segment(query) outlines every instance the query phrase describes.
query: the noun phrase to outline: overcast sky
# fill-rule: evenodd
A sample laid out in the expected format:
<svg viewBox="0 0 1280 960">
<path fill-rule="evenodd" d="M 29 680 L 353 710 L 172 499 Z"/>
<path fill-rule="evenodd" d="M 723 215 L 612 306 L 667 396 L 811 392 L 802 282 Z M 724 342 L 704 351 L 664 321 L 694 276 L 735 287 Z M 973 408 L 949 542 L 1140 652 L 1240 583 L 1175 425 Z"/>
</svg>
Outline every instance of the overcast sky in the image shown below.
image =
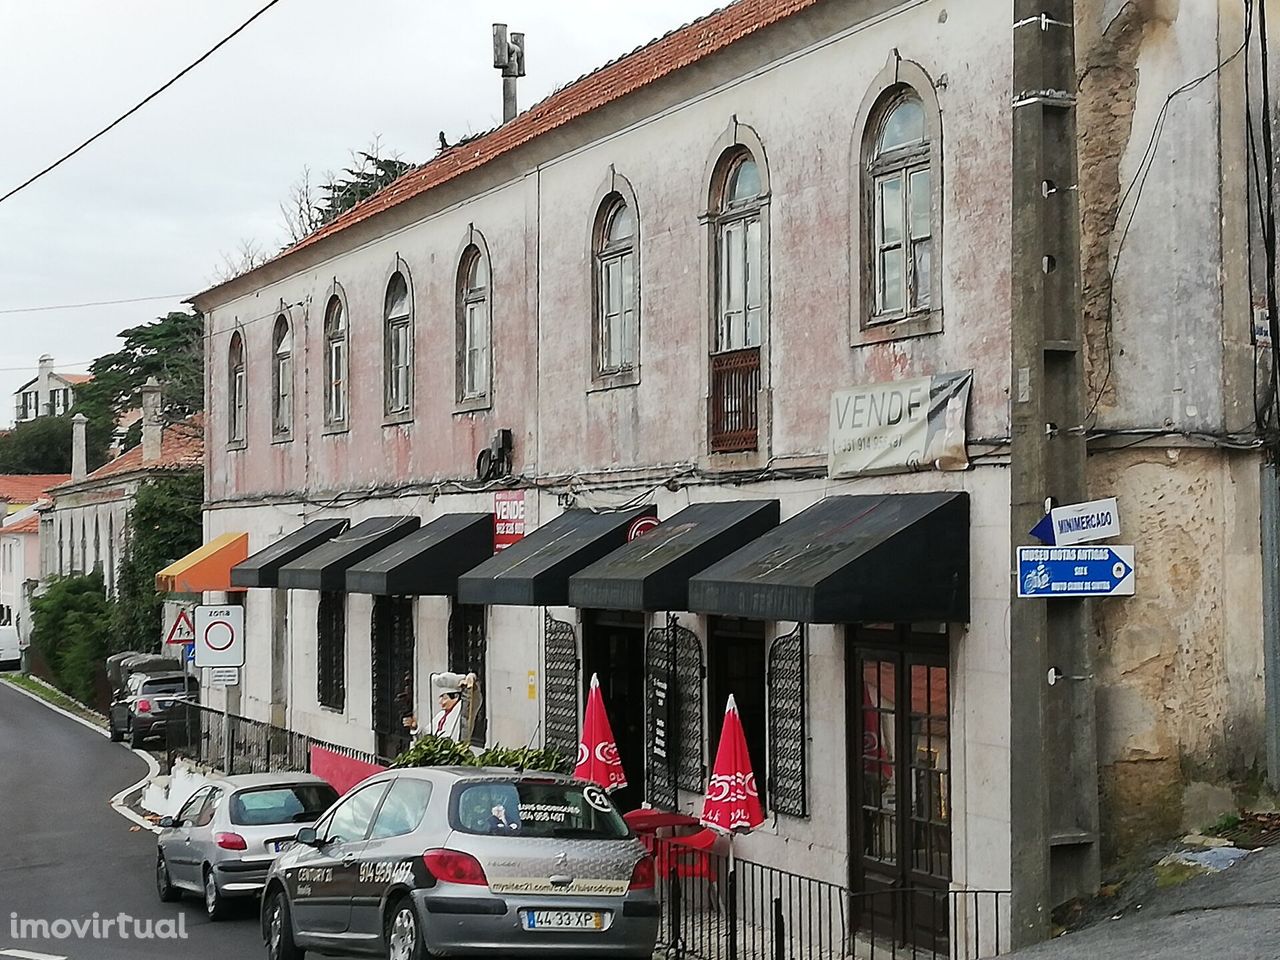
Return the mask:
<svg viewBox="0 0 1280 960">
<path fill-rule="evenodd" d="M 208 286 L 223 257 L 248 238 L 273 251 L 285 242 L 279 205 L 305 166 L 319 172 L 342 167 L 350 152 L 379 135 L 385 147 L 416 163 L 434 155 L 442 128 L 451 141 L 501 122 L 501 80 L 491 64 L 491 23 L 506 22 L 527 34 L 528 74 L 519 87 L 521 109 L 587 71 L 722 4 L 713 0 L 650 0 L 636 4 L 602 4 L 595 0 L 358 0 L 282 0 L 239 36 L 148 106 L 51 174 L 0 205 L 0 424 L 12 421 L 11 393 L 34 372 L 37 356 L 49 352 L 63 370 L 84 370 L 92 359 L 116 348 L 118 331 L 180 307 L 181 298 Z M 79 143 L 177 73 L 262 6 L 266 0 L 111 0 L 0 0 L 0 195 Z M 16 313 L 17 308 L 172 295 L 174 299 L 126 305 Z"/>
</svg>

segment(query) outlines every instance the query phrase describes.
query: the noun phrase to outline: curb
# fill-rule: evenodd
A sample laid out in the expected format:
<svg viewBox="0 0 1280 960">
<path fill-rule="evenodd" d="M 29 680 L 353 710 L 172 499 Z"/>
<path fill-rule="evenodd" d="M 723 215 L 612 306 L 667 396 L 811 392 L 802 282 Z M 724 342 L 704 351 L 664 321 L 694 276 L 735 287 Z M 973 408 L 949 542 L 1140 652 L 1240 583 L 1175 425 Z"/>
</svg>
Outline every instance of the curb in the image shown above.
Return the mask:
<svg viewBox="0 0 1280 960">
<path fill-rule="evenodd" d="M 159 765 L 155 758 L 145 751 L 122 747 L 142 758 L 147 763 L 148 771 L 146 776 L 117 793 L 108 802 L 115 812 L 129 821 L 154 833 L 159 833 L 159 827 L 151 823 L 126 806 L 124 800 L 130 793 L 143 787 L 153 778 L 159 774 Z M 73 721 L 105 738 L 109 738 L 108 731 L 88 720 L 48 701 L 36 694 L 16 684 L 5 682 L 6 686 L 42 705 L 46 708 Z"/>
</svg>

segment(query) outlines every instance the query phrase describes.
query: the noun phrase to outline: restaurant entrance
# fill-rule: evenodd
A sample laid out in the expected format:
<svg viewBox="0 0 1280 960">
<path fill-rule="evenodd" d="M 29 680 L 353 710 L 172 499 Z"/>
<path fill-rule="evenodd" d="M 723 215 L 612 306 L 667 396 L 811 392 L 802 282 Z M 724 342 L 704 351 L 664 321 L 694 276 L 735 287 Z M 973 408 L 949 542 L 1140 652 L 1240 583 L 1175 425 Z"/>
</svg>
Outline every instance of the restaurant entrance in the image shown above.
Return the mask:
<svg viewBox="0 0 1280 960">
<path fill-rule="evenodd" d="M 587 701 L 592 674 L 598 675 L 602 695 L 629 785 L 613 792 L 610 797 L 623 813 L 638 808 L 644 798 L 645 750 L 645 697 L 644 618 L 642 613 L 626 611 L 587 610 L 583 612 L 583 704 Z"/>
</svg>

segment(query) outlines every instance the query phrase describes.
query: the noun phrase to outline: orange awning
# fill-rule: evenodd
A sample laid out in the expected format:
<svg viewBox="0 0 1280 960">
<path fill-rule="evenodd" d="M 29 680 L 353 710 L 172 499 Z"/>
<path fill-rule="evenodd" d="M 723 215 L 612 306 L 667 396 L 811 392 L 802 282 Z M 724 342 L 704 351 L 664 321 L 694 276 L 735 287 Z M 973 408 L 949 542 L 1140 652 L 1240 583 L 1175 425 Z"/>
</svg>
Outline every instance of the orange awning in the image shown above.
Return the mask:
<svg viewBox="0 0 1280 960">
<path fill-rule="evenodd" d="M 201 593 L 205 591 L 232 591 L 241 589 L 231 587 L 230 572 L 232 567 L 248 558 L 248 533 L 227 533 L 218 537 L 157 573 L 155 580 L 157 591 L 163 593 Z"/>
</svg>

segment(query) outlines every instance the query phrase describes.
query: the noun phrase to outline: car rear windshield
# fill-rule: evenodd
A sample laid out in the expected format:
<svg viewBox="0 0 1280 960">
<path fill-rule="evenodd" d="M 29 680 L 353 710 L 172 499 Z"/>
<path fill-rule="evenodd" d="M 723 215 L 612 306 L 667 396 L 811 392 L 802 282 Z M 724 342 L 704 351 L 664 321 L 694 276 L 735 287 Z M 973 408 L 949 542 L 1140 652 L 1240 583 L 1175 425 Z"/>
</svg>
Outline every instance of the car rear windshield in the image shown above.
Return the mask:
<svg viewBox="0 0 1280 960">
<path fill-rule="evenodd" d="M 262 788 L 240 791 L 233 796 L 230 806 L 230 816 L 233 824 L 248 826 L 313 822 L 339 798 L 336 790 L 327 784 L 306 783 Z"/>
<path fill-rule="evenodd" d="M 453 829 L 473 834 L 566 839 L 623 839 L 630 835 L 629 828 L 603 790 L 594 785 L 526 780 L 499 780 L 461 783 L 454 787 L 450 812 Z"/>
<path fill-rule="evenodd" d="M 148 680 L 143 685 L 141 693 L 146 694 L 164 694 L 181 693 L 189 688 L 194 690 L 194 685 L 189 683 L 183 678 Z"/>
</svg>

